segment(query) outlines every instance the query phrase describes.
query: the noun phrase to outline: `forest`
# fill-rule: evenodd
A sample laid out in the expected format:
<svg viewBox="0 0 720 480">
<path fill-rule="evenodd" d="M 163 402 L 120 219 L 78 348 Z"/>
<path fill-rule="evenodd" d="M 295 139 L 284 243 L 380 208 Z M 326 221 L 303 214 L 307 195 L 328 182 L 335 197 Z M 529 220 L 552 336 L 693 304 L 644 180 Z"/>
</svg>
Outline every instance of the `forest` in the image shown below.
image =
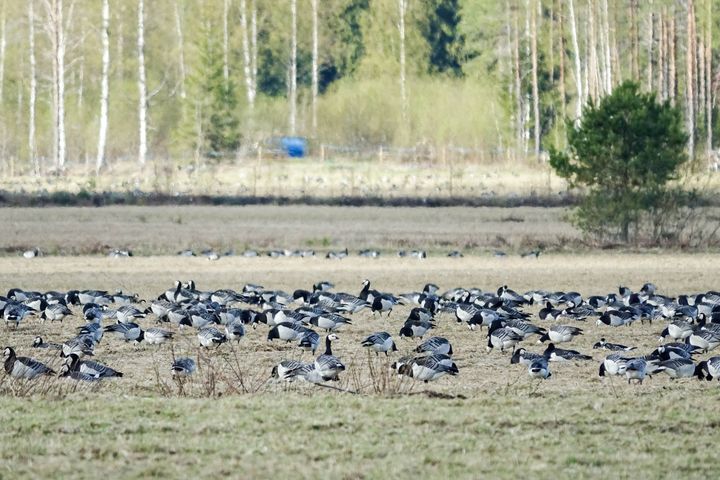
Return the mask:
<svg viewBox="0 0 720 480">
<path fill-rule="evenodd" d="M 624 80 L 632 79 L 662 100 L 681 106 L 689 135 L 688 150 L 696 165 L 715 167 L 719 40 L 714 33 L 720 17 L 711 0 L 159 0 L 0 0 L 0 159 L 16 173 L 59 172 L 72 165 L 82 165 L 101 173 L 112 162 L 135 161 L 141 168 L 154 158 L 172 158 L 177 165 L 240 157 L 270 139 L 286 136 L 307 137 L 312 149 L 324 143 L 339 148 L 441 146 L 498 153 L 512 158 L 543 159 L 549 147 L 565 147 L 567 123 L 579 118 L 584 106 L 606 95 Z"/>
</svg>

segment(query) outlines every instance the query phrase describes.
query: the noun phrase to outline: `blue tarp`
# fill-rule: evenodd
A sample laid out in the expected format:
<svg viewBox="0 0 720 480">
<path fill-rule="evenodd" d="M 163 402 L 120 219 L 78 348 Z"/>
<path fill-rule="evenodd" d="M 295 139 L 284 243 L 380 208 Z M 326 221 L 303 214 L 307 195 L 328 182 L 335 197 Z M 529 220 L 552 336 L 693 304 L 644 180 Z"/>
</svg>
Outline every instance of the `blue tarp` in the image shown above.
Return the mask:
<svg viewBox="0 0 720 480">
<path fill-rule="evenodd" d="M 307 147 L 307 139 L 303 137 L 281 137 L 281 143 L 283 151 L 290 157 L 295 158 L 301 158 L 306 155 Z"/>
</svg>

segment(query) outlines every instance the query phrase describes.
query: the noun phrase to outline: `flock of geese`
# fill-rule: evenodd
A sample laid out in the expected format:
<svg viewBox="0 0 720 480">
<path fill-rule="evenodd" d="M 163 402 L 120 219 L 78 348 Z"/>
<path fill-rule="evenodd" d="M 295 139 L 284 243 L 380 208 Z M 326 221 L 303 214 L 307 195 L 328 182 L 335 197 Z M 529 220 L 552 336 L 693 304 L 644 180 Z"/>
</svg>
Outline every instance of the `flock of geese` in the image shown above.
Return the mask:
<svg viewBox="0 0 720 480">
<path fill-rule="evenodd" d="M 331 282 L 320 282 L 309 289 L 298 289 L 291 293 L 246 283 L 240 291 L 225 289 L 210 291 L 199 290 L 193 282 L 178 282 L 149 302 L 134 295 L 96 290 L 82 290 L 37 292 L 13 288 L 0 301 L 0 310 L 7 329 L 37 329 L 45 322 L 62 322 L 69 317 L 84 319 L 69 338 L 47 343 L 40 335 L 28 346 L 7 346 L 4 350 L 4 371 L 13 378 L 31 380 L 48 374 L 88 383 L 124 376 L 120 370 L 89 358 L 101 357 L 102 344 L 109 335 L 119 341 L 160 345 L 175 341 L 176 336 L 191 329 L 200 348 L 219 349 L 224 343 L 243 340 L 248 327 L 267 326 L 267 341 L 276 341 L 299 347 L 316 358 L 310 362 L 293 359 L 280 361 L 270 372 L 275 379 L 319 384 L 340 379 L 346 369 L 342 359 L 334 354 L 333 347 L 343 329 L 353 329 L 353 316 L 364 310 L 388 318 L 398 305 L 409 307 L 408 318 L 391 333 L 383 330 L 368 335 L 357 346 L 387 357 L 393 372 L 424 383 L 459 374 L 453 346 L 445 337 L 432 335 L 443 317 L 453 318 L 471 330 L 483 331 L 482 341 L 487 351 L 512 352 L 510 364 L 523 366 L 531 378 L 546 379 L 552 376 L 551 365 L 555 362 L 586 362 L 594 359 L 590 354 L 559 347 L 586 333 L 580 326 L 592 321 L 607 332 L 592 348 L 608 352 L 599 364 L 598 373 L 601 377 L 618 375 L 641 385 L 646 377 L 663 372 L 673 379 L 695 377 L 706 381 L 720 376 L 720 356 L 707 355 L 720 344 L 720 291 L 672 297 L 660 294 L 651 282 L 636 292 L 622 286 L 617 293 L 585 297 L 577 292 L 530 291 L 520 294 L 504 286 L 494 291 L 457 287 L 441 293 L 437 285 L 427 283 L 421 291 L 398 294 L 378 291 L 365 279 L 358 294 L 336 292 Z M 609 342 L 614 330 L 638 323 L 658 332 L 659 343 L 654 350 L 638 354 L 636 346 Z M 58 351 L 59 368 L 49 366 L 30 356 L 18 356 L 15 350 L 49 349 Z M 196 363 L 191 357 L 176 358 L 168 367 L 173 376 L 185 377 L 196 373 Z M 399 353 L 393 334 L 415 340 L 410 352 Z M 533 352 L 521 345 L 544 344 L 543 351 Z M 536 314 L 528 312 L 532 305 L 542 306 Z"/>
</svg>

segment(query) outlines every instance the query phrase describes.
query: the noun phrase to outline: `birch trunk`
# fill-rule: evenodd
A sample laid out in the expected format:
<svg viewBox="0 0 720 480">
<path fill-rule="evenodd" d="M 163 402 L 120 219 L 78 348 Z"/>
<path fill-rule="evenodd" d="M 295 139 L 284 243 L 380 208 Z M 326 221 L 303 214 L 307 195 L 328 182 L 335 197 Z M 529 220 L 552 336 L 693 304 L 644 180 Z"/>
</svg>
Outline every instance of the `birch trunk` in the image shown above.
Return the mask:
<svg viewBox="0 0 720 480">
<path fill-rule="evenodd" d="M 608 5 L 608 0 L 602 0 L 602 13 L 604 45 L 604 58 L 605 74 L 604 78 L 605 84 L 605 93 L 608 94 L 612 92 L 612 69 L 610 33 L 610 27 Z"/>
<path fill-rule="evenodd" d="M 63 15 L 63 0 L 45 0 L 44 4 L 46 9 L 47 17 L 45 28 L 50 40 L 52 60 L 52 83 L 51 87 L 52 99 L 53 142 L 52 151 L 53 165 L 57 171 L 64 170 L 66 154 L 64 111 L 64 98 L 65 82 L 64 61 L 66 44 L 65 39 Z"/>
<path fill-rule="evenodd" d="M 28 106 L 29 110 L 28 129 L 28 151 L 30 164 L 32 165 L 34 174 L 38 176 L 40 172 L 39 163 L 36 154 L 35 122 L 36 108 L 37 82 L 35 48 L 35 27 L 34 0 L 28 0 L 29 49 L 30 81 L 29 103 Z"/>
<path fill-rule="evenodd" d="M 408 104 L 406 86 L 406 67 L 405 34 L 405 24 L 406 0 L 398 0 L 399 18 L 399 22 L 400 56 L 400 91 L 402 107 L 402 113 L 403 125 L 406 126 L 408 111 Z"/>
<path fill-rule="evenodd" d="M 318 57 L 318 0 L 311 0 L 312 12 L 312 65 L 312 128 L 313 136 L 317 135 L 317 107 L 319 84 Z"/>
<path fill-rule="evenodd" d="M 3 101 L 4 91 L 4 77 L 6 50 L 6 6 L 5 1 L 3 1 L 0 14 L 0 103 L 4 102 Z"/>
<path fill-rule="evenodd" d="M 574 10 L 574 0 L 569 0 L 568 4 L 569 10 L 569 19 L 571 30 L 571 35 L 573 46 L 575 69 L 576 88 L 577 92 L 576 109 L 576 117 L 575 122 L 578 123 L 582 114 L 583 99 L 582 78 L 581 64 L 576 22 Z"/>
<path fill-rule="evenodd" d="M 184 46 L 184 39 L 182 25 L 182 19 L 179 6 L 179 0 L 174 0 L 174 12 L 175 28 L 178 45 L 179 60 L 178 58 L 179 67 L 180 85 L 179 84 L 180 94 L 180 98 L 184 100 L 186 97 L 186 91 L 185 87 L 186 73 Z"/>
<path fill-rule="evenodd" d="M 630 31 L 631 38 L 631 78 L 636 81 L 639 79 L 639 38 L 637 24 L 637 0 L 630 0 L 630 14 L 631 32 Z"/>
<path fill-rule="evenodd" d="M 108 109 L 109 87 L 108 81 L 110 58 L 109 31 L 110 10 L 109 9 L 109 0 L 103 0 L 102 7 L 102 29 L 101 33 L 102 39 L 102 62 L 101 85 L 100 112 L 100 121 L 98 139 L 97 155 L 95 167 L 96 175 L 100 172 L 105 162 L 105 154 L 108 123 Z"/>
<path fill-rule="evenodd" d="M 647 49 L 647 68 L 646 72 L 647 76 L 646 81 L 646 86 L 648 91 L 653 91 L 653 63 L 654 41 L 654 29 L 655 25 L 654 18 L 654 12 L 650 10 L 649 14 L 648 21 L 649 26 L 647 30 L 648 34 Z M 651 3 L 652 6 L 652 0 Z"/>
<path fill-rule="evenodd" d="M 523 103 L 521 79 L 520 49 L 519 32 L 519 24 L 517 10 L 514 13 L 514 30 L 513 53 L 515 68 L 514 82 L 515 90 L 516 107 L 517 123 L 516 121 L 517 148 L 520 149 L 523 143 L 524 121 Z"/>
<path fill-rule="evenodd" d="M 229 78 L 229 73 L 228 52 L 229 48 L 228 15 L 229 17 L 230 0 L 224 0 L 223 5 L 223 73 L 223 77 L 227 85 Z"/>
<path fill-rule="evenodd" d="M 693 20 L 693 0 L 688 0 L 687 9 L 687 40 L 686 63 L 686 84 L 687 106 L 687 121 L 688 143 L 688 153 L 691 161 L 694 157 L 695 112 L 694 109 L 694 60 L 693 58 L 694 46 L 692 30 Z"/>
<path fill-rule="evenodd" d="M 289 100 L 290 104 L 289 121 L 289 128 L 291 136 L 296 134 L 297 82 L 297 0 L 290 0 L 291 12 L 291 55 L 289 69 Z"/>
<path fill-rule="evenodd" d="M 659 16 L 658 60 L 658 90 L 660 99 L 664 102 L 667 98 L 666 77 L 666 60 L 667 56 L 666 49 L 666 18 L 665 9 L 663 8 Z"/>
<path fill-rule="evenodd" d="M 145 167 L 147 154 L 147 94 L 144 49 L 144 0 L 138 0 L 137 35 L 138 76 L 139 101 L 138 105 L 139 127 L 139 135 L 138 162 L 141 167 Z"/>
<path fill-rule="evenodd" d="M 671 7 L 669 26 L 668 55 L 669 56 L 668 61 L 669 62 L 668 69 L 668 93 L 671 104 L 675 105 L 676 91 L 676 40 L 675 17 L 675 12 L 674 7 Z"/>
<path fill-rule="evenodd" d="M 252 66 L 252 80 L 254 88 L 254 93 L 258 92 L 257 91 L 257 64 L 257 51 L 258 53 L 257 44 L 257 9 L 256 0 L 253 0 L 252 4 L 251 23 L 251 44 Z"/>
<path fill-rule="evenodd" d="M 247 0 L 240 0 L 241 27 L 243 36 L 242 40 L 243 50 L 243 60 L 244 74 L 246 86 L 246 92 L 248 104 L 251 112 L 254 110 L 255 97 L 256 93 L 252 71 L 251 48 L 248 31 L 247 10 Z"/>
<path fill-rule="evenodd" d="M 560 46 L 559 61 L 559 91 L 561 102 L 561 114 L 563 121 L 562 123 L 563 127 L 563 131 L 565 131 L 564 124 L 565 126 L 564 119 L 567 113 L 565 78 L 565 40 L 564 25 L 563 10 L 562 6 L 564 1 L 560 0 L 558 12 L 559 14 L 559 42 Z"/>
<path fill-rule="evenodd" d="M 706 89 L 705 100 L 706 104 L 705 108 L 706 112 L 706 150 L 708 154 L 708 158 L 711 159 L 711 153 L 713 149 L 712 114 L 712 95 L 713 95 L 712 80 L 712 0 L 707 0 L 707 16 L 708 22 L 706 27 L 705 56 L 706 65 L 705 70 L 706 79 L 705 83 Z"/>
<path fill-rule="evenodd" d="M 531 49 L 532 71 L 532 85 L 533 105 L 534 127 L 534 154 L 539 161 L 540 147 L 540 126 L 538 77 L 537 42 L 537 11 L 535 4 L 536 0 L 532 0 L 533 4 L 531 10 Z"/>
</svg>

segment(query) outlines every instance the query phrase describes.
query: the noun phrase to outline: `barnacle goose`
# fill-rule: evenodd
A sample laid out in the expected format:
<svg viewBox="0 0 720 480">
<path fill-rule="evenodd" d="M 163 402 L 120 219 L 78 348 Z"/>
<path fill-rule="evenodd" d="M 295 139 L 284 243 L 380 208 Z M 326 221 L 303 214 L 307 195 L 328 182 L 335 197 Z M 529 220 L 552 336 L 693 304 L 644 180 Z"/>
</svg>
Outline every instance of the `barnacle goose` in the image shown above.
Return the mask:
<svg viewBox="0 0 720 480">
<path fill-rule="evenodd" d="M 315 369 L 318 373 L 325 381 L 330 380 L 339 380 L 338 375 L 340 372 L 345 370 L 345 367 L 337 357 L 333 355 L 331 345 L 332 341 L 340 340 L 338 336 L 334 334 L 331 334 L 327 336 L 325 341 L 326 347 L 325 353 L 316 358 L 314 365 Z"/>
<path fill-rule="evenodd" d="M 26 317 L 35 315 L 35 311 L 29 307 L 21 303 L 10 303 L 8 302 L 3 310 L 2 314 L 7 328 L 13 322 L 15 325 L 16 330 L 19 326 L 19 325 Z"/>
<path fill-rule="evenodd" d="M 610 310 L 603 313 L 597 321 L 596 325 L 600 326 L 602 324 L 615 327 L 626 325 L 630 324 L 633 320 L 633 316 L 632 312 L 624 310 Z"/>
<path fill-rule="evenodd" d="M 62 350 L 62 344 L 44 342 L 43 338 L 39 336 L 36 336 L 33 341 L 32 346 L 34 348 L 53 349 L 58 350 Z"/>
<path fill-rule="evenodd" d="M 277 339 L 283 340 L 287 342 L 298 340 L 310 330 L 308 328 L 296 323 L 286 322 L 281 322 L 269 330 L 267 340 L 270 341 Z"/>
<path fill-rule="evenodd" d="M 227 342 L 227 338 L 225 334 L 222 333 L 215 328 L 211 327 L 205 327 L 198 332 L 197 337 L 201 346 L 208 348 L 212 346 L 219 347 L 223 343 Z"/>
<path fill-rule="evenodd" d="M 196 364 L 194 360 L 186 357 L 182 357 L 174 360 L 171 366 L 171 371 L 173 376 L 188 376 L 195 372 Z"/>
<path fill-rule="evenodd" d="M 123 377 L 123 373 L 100 363 L 94 361 L 84 360 L 81 361 L 77 354 L 72 354 L 65 359 L 65 364 L 73 371 L 78 371 L 82 373 L 102 378 L 119 377 Z"/>
<path fill-rule="evenodd" d="M 529 352 L 524 348 L 522 347 L 515 350 L 512 357 L 510 363 L 513 364 L 521 364 L 529 367 L 534 361 L 545 358 L 543 355 L 531 352 Z"/>
<path fill-rule="evenodd" d="M 501 352 L 506 348 L 512 347 L 514 352 L 517 343 L 523 340 L 524 337 L 513 330 L 502 326 L 501 320 L 497 320 L 493 321 L 489 329 L 488 337 L 487 350 L 489 352 L 494 348 L 500 348 Z"/>
<path fill-rule="evenodd" d="M 415 337 L 419 337 L 420 339 L 431 329 L 435 328 L 434 324 L 429 322 L 417 321 L 407 321 L 400 330 L 399 335 L 401 337 L 406 337 L 410 338 Z"/>
<path fill-rule="evenodd" d="M 290 381 L 294 380 L 297 376 L 288 375 L 292 372 L 298 372 L 305 368 L 314 365 L 303 362 L 295 360 L 285 360 L 276 365 L 272 369 L 271 374 L 271 378 L 283 379 Z"/>
<path fill-rule="evenodd" d="M 554 343 L 550 343 L 546 349 L 543 354 L 549 361 L 583 360 L 590 360 L 593 358 L 591 356 L 582 354 L 574 350 L 559 349 L 555 347 Z"/>
<path fill-rule="evenodd" d="M 312 330 L 308 329 L 305 333 L 300 339 L 299 343 L 299 347 L 304 350 L 309 351 L 314 355 L 316 351 L 320 344 L 320 338 L 319 334 Z"/>
<path fill-rule="evenodd" d="M 317 327 L 326 331 L 334 331 L 346 325 L 352 324 L 351 320 L 347 318 L 337 314 L 327 313 L 315 317 L 310 320 L 310 324 L 317 326 Z"/>
<path fill-rule="evenodd" d="M 73 315 L 72 311 L 64 304 L 60 303 L 53 304 L 48 304 L 42 312 L 40 317 L 43 322 L 48 318 L 51 322 L 57 321 L 62 322 L 65 317 Z"/>
<path fill-rule="evenodd" d="M 707 330 L 698 330 L 690 335 L 688 338 L 688 343 L 693 346 L 698 347 L 704 352 L 707 352 L 716 348 L 720 343 L 720 334 Z"/>
<path fill-rule="evenodd" d="M 607 375 L 621 375 L 625 374 L 628 362 L 633 359 L 625 357 L 618 353 L 614 353 L 607 356 L 600 365 L 599 370 L 599 376 L 604 377 Z"/>
<path fill-rule="evenodd" d="M 668 374 L 671 379 L 682 378 L 688 378 L 696 375 L 700 372 L 700 368 L 694 364 L 694 362 L 690 359 L 677 358 L 672 360 L 667 360 L 660 362 L 658 370 L 660 370 Z"/>
<path fill-rule="evenodd" d="M 376 332 L 365 338 L 360 344 L 364 347 L 369 347 L 376 352 L 377 356 L 380 352 L 384 352 L 388 356 L 388 351 L 397 351 L 397 348 L 390 334 L 386 332 Z"/>
<path fill-rule="evenodd" d="M 419 353 L 423 353 L 427 352 L 435 354 L 444 354 L 450 356 L 453 354 L 453 349 L 451 344 L 446 338 L 434 336 L 425 341 L 414 350 Z"/>
<path fill-rule="evenodd" d="M 62 378 L 68 378 L 79 381 L 90 382 L 96 382 L 101 380 L 101 377 L 87 373 L 82 372 L 78 370 L 72 370 L 69 365 L 65 364 L 61 366 L 60 374 L 59 372 L 58 376 Z"/>
<path fill-rule="evenodd" d="M 101 324 L 97 321 L 88 323 L 78 328 L 79 336 L 88 336 L 93 339 L 94 343 L 98 344 L 101 340 L 103 336 L 104 331 Z"/>
<path fill-rule="evenodd" d="M 167 330 L 152 327 L 144 331 L 142 337 L 145 342 L 151 345 L 161 345 L 173 339 L 174 333 Z"/>
<path fill-rule="evenodd" d="M 570 342 L 575 336 L 583 334 L 583 330 L 577 327 L 562 325 L 553 325 L 546 334 L 542 335 L 537 342 L 541 343 L 548 340 L 559 343 Z"/>
<path fill-rule="evenodd" d="M 696 376 L 701 380 L 705 379 L 709 381 L 716 377 L 720 377 L 720 356 L 714 356 L 705 361 L 700 362 L 696 372 Z"/>
<path fill-rule="evenodd" d="M 441 354 L 432 354 L 427 356 L 417 357 L 409 361 L 402 359 L 394 364 L 396 369 L 399 374 L 408 376 L 416 380 L 427 383 L 438 379 L 447 374 L 454 376 L 459 373 L 459 369 L 449 356 Z"/>
<path fill-rule="evenodd" d="M 131 305 L 124 305 L 115 310 L 114 315 L 118 323 L 130 323 L 139 318 L 145 318 L 146 314 L 142 311 L 135 307 Z"/>
<path fill-rule="evenodd" d="M 242 338 L 245 334 L 245 328 L 243 323 L 239 320 L 235 320 L 225 325 L 225 333 L 229 340 L 235 340 L 239 343 Z"/>
<path fill-rule="evenodd" d="M 17 357 L 13 347 L 6 347 L 4 350 L 4 368 L 7 374 L 15 378 L 33 379 L 40 375 L 55 375 L 54 371 L 44 364 L 32 358 L 26 357 Z"/>
<path fill-rule="evenodd" d="M 636 358 L 631 360 L 626 363 L 625 374 L 629 385 L 632 380 L 637 380 L 637 383 L 642 384 L 644 379 L 647 374 L 648 365 L 646 360 L 641 358 Z"/>
<path fill-rule="evenodd" d="M 523 337 L 523 339 L 527 339 L 530 336 L 536 334 L 542 336 L 548 332 L 544 329 L 525 321 L 513 319 L 510 319 L 505 322 L 505 327 L 512 330 Z"/>
<path fill-rule="evenodd" d="M 528 374 L 533 378 L 548 379 L 551 375 L 551 374 L 547 358 L 539 358 L 532 361 L 528 368 Z"/>
<path fill-rule="evenodd" d="M 694 329 L 691 323 L 680 320 L 675 320 L 669 324 L 660 334 L 660 342 L 662 342 L 666 336 L 669 336 L 676 340 L 683 340 L 689 337 L 693 334 Z"/>
<path fill-rule="evenodd" d="M 63 343 L 61 347 L 61 357 L 68 357 L 72 354 L 76 354 L 79 356 L 86 356 L 84 355 L 93 356 L 94 354 L 95 343 L 93 337 L 89 335 L 85 335 L 81 334 Z"/>
<path fill-rule="evenodd" d="M 613 351 L 628 351 L 633 350 L 637 347 L 629 347 L 624 345 L 607 342 L 605 338 L 601 338 L 599 342 L 596 342 L 593 346 L 594 349 L 601 349 Z"/>
<path fill-rule="evenodd" d="M 139 343 L 143 340 L 144 333 L 137 323 L 119 323 L 111 325 L 105 327 L 104 330 L 107 333 L 113 333 L 117 335 L 127 342 L 132 341 Z"/>
</svg>

